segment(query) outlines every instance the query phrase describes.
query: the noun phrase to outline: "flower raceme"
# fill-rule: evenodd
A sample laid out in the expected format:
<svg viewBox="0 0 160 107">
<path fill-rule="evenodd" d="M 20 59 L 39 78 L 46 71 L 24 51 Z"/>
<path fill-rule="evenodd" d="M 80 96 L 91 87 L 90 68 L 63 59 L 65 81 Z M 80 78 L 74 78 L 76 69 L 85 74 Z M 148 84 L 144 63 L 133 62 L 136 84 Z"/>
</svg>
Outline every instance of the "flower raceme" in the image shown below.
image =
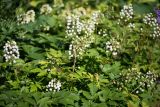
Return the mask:
<svg viewBox="0 0 160 107">
<path fill-rule="evenodd" d="M 52 91 L 56 92 L 60 91 L 61 86 L 61 82 L 58 80 L 54 78 L 54 79 L 51 80 L 46 87 L 46 91 Z"/>
<path fill-rule="evenodd" d="M 41 6 L 43 7 L 40 8 L 40 14 L 46 14 L 46 15 L 51 13 L 52 11 L 52 7 L 49 6 L 49 4 L 45 4 Z"/>
<path fill-rule="evenodd" d="M 73 14 L 73 15 L 67 17 L 67 27 L 66 31 L 67 35 L 66 36 L 67 38 L 71 38 L 71 43 L 69 47 L 69 58 L 76 57 L 81 57 L 85 51 L 90 45 L 94 40 L 94 38 L 93 34 L 95 30 L 96 24 L 98 24 L 98 19 L 100 15 L 100 12 L 98 11 L 94 12 L 93 13 L 89 18 L 90 19 L 86 19 L 82 20 L 80 16 L 76 15 Z"/>
<path fill-rule="evenodd" d="M 120 44 L 117 40 L 113 39 L 111 39 L 111 40 L 106 42 L 106 50 L 107 54 L 109 52 L 111 52 L 113 56 L 116 56 L 117 55 L 120 48 Z"/>
<path fill-rule="evenodd" d="M 160 28 L 156 18 L 154 17 L 153 13 L 148 13 L 148 14 L 144 16 L 143 22 L 147 25 L 149 25 L 152 29 L 153 30 L 152 34 L 149 35 L 154 38 L 159 37 L 160 37 Z"/>
<path fill-rule="evenodd" d="M 122 10 L 121 8 L 120 14 L 120 18 L 123 19 L 124 19 L 125 23 L 126 22 L 133 18 L 133 8 L 132 4 L 128 5 L 124 5 Z"/>
<path fill-rule="evenodd" d="M 34 10 L 30 10 L 28 11 L 24 14 L 22 14 L 17 17 L 18 25 L 23 24 L 27 24 L 31 22 L 34 22 L 35 20 L 35 11 Z"/>
<path fill-rule="evenodd" d="M 35 11 L 33 10 L 28 10 L 27 12 L 18 16 L 17 15 L 17 19 L 18 25 L 23 24 L 27 24 L 31 22 L 34 22 L 35 20 Z M 45 14 L 46 15 L 51 13 L 52 11 L 52 7 L 49 6 L 49 4 L 45 4 L 41 6 L 43 7 L 40 8 L 40 14 Z"/>
<path fill-rule="evenodd" d="M 19 49 L 15 41 L 6 41 L 8 42 L 4 45 L 3 49 L 4 48 L 3 52 L 4 50 L 4 57 L 6 62 L 10 61 L 14 61 L 12 62 L 15 63 L 15 59 L 18 59 L 20 55 L 19 53 Z"/>
<path fill-rule="evenodd" d="M 157 20 L 156 19 L 153 14 L 154 13 L 149 13 L 145 15 L 143 21 L 144 23 L 152 27 L 154 27 L 158 26 Z"/>
<path fill-rule="evenodd" d="M 125 71 L 124 70 L 121 74 L 120 72 L 120 77 L 118 81 L 115 81 L 117 82 L 113 84 L 116 84 L 119 88 L 117 89 L 121 89 L 120 90 L 125 87 L 132 87 L 131 90 L 127 90 L 131 92 L 131 93 L 135 93 L 137 94 L 142 93 L 146 90 L 154 88 L 156 79 L 158 76 L 151 71 L 147 71 L 146 73 L 143 73 L 139 71 L 138 70 L 138 69 L 134 67 L 127 70 L 127 72 Z M 129 84 L 131 85 L 128 85 Z"/>
</svg>

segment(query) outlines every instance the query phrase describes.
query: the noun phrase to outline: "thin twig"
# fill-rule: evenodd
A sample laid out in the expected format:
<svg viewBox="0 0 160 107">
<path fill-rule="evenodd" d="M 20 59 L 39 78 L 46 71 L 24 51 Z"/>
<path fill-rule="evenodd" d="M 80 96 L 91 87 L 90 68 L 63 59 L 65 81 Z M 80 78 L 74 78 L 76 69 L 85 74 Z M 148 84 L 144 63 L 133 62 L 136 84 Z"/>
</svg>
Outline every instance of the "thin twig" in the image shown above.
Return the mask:
<svg viewBox="0 0 160 107">
<path fill-rule="evenodd" d="M 73 73 L 75 71 L 76 61 L 77 60 L 76 57 L 76 50 L 73 46 Z"/>
</svg>

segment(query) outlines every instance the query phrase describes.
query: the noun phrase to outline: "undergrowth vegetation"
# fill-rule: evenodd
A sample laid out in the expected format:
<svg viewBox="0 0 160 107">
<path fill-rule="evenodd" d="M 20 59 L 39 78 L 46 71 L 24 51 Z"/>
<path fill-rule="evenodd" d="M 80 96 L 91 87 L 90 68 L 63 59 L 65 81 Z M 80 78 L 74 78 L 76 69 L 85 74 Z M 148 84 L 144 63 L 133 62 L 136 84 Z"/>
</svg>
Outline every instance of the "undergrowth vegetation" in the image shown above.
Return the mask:
<svg viewBox="0 0 160 107">
<path fill-rule="evenodd" d="M 60 0 L 38 0 L 22 1 L 16 2 L 9 0 L 7 1 L 3 0 L 1 1 L 0 32 L 0 80 L 0 106 L 5 107 L 88 107 L 153 107 L 159 107 L 160 103 L 160 40 L 160 26 L 158 20 L 159 18 L 158 1 L 154 0 L 118 0 Z"/>
</svg>

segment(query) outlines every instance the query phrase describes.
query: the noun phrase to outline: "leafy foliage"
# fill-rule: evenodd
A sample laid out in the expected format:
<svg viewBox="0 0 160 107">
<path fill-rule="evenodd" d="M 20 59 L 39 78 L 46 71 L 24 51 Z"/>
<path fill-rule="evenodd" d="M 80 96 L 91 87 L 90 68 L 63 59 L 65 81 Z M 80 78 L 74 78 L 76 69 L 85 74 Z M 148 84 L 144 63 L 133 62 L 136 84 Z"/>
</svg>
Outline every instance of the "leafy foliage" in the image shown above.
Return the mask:
<svg viewBox="0 0 160 107">
<path fill-rule="evenodd" d="M 160 27 L 156 19 L 157 16 L 153 9 L 159 7 L 159 2 L 155 0 L 111 0 L 74 0 L 56 0 L 52 1 L 48 0 L 40 0 L 18 1 L 16 2 L 8 0 L 2 0 L 0 7 L 0 46 L 2 47 L 0 50 L 0 106 L 5 107 L 17 106 L 20 107 L 24 106 L 28 107 L 32 106 L 49 107 L 55 106 L 60 107 L 106 107 L 110 106 L 121 107 L 137 107 L 141 106 L 143 107 L 158 106 L 160 102 L 160 65 L 160 57 L 159 59 L 160 51 L 159 38 Z M 15 54 L 15 52 L 19 52 L 20 56 L 11 62 L 5 60 L 6 58 L 11 59 Z M 16 48 L 12 45 L 3 47 L 7 41 L 16 41 Z M 9 18 L 7 12 L 11 13 Z M 4 59 L 4 52 L 7 54 Z"/>
</svg>

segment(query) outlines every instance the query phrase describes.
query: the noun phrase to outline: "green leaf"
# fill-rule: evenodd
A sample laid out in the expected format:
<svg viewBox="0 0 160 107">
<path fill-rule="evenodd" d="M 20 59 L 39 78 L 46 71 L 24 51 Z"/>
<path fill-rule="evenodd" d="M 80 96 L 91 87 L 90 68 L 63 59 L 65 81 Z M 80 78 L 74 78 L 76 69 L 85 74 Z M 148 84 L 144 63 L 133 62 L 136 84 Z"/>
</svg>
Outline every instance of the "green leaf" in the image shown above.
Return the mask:
<svg viewBox="0 0 160 107">
<path fill-rule="evenodd" d="M 20 59 L 17 59 L 15 65 L 16 66 L 24 65 L 25 64 L 24 60 Z"/>
<path fill-rule="evenodd" d="M 40 68 L 34 68 L 36 69 L 32 69 L 30 72 L 32 73 L 43 72 Z"/>
<path fill-rule="evenodd" d="M 95 103 L 97 104 L 93 103 L 92 106 L 95 107 L 107 107 L 107 104 L 105 103 L 97 103 L 99 104 Z"/>
<path fill-rule="evenodd" d="M 51 26 L 55 26 L 56 22 L 56 19 L 53 15 L 52 17 L 48 17 L 46 21 L 47 21 L 47 24 Z"/>
<path fill-rule="evenodd" d="M 97 86 L 93 83 L 89 83 L 91 84 L 88 84 L 89 89 L 92 96 L 95 95 L 98 90 Z"/>
<path fill-rule="evenodd" d="M 82 102 L 82 107 L 91 107 L 90 104 L 89 100 L 83 99 L 82 100 L 83 104 Z"/>
<path fill-rule="evenodd" d="M 89 100 L 90 99 L 92 99 L 92 97 L 89 92 L 85 91 L 83 91 L 83 95 Z"/>
<path fill-rule="evenodd" d="M 67 106 L 67 105 L 74 105 L 75 101 L 78 101 L 79 100 L 79 95 L 76 94 L 74 93 L 68 92 L 68 91 L 60 91 L 60 92 L 56 92 L 53 96 L 55 98 L 55 101 L 54 102 L 56 103 L 58 102 L 59 103 Z M 56 101 L 56 102 L 55 101 Z"/>
<path fill-rule="evenodd" d="M 113 73 L 109 73 L 109 77 L 112 79 L 115 79 L 115 75 Z"/>
<path fill-rule="evenodd" d="M 139 3 L 147 3 L 152 2 L 156 2 L 158 0 L 140 0 Z"/>
<path fill-rule="evenodd" d="M 142 107 L 148 107 L 150 106 L 146 103 L 148 102 L 142 101 Z"/>
<path fill-rule="evenodd" d="M 41 60 L 37 63 L 43 65 L 45 64 L 48 64 L 48 61 L 44 60 Z"/>
<path fill-rule="evenodd" d="M 110 65 L 108 64 L 104 65 L 103 69 L 102 67 L 102 70 L 107 76 L 108 74 L 111 79 L 114 79 L 120 76 L 118 75 L 120 72 L 120 63 L 118 62 L 114 63 L 116 64 Z"/>
<path fill-rule="evenodd" d="M 70 93 L 70 94 L 67 98 L 71 99 L 75 101 L 77 101 L 81 98 L 78 97 L 80 96 L 74 93 Z"/>
<path fill-rule="evenodd" d="M 19 81 L 14 81 L 11 80 L 7 82 L 15 88 L 18 88 L 19 86 Z"/>
<path fill-rule="evenodd" d="M 50 100 L 50 97 L 45 97 L 41 99 L 37 102 L 39 105 L 39 107 L 48 107 L 48 104 Z"/>
<path fill-rule="evenodd" d="M 62 55 L 61 51 L 58 51 L 50 48 L 48 54 L 54 57 L 58 58 L 62 57 Z"/>
<path fill-rule="evenodd" d="M 105 88 L 105 89 L 99 92 L 98 91 L 99 98 L 103 101 L 105 101 L 112 98 L 112 96 L 110 96 L 110 92 L 111 93 L 109 89 L 107 88 Z"/>
<path fill-rule="evenodd" d="M 90 49 L 86 52 L 87 54 L 85 55 L 92 56 L 90 57 L 94 56 L 98 57 L 99 55 L 98 51 L 95 49 Z"/>
<path fill-rule="evenodd" d="M 100 95 L 99 94 L 99 99 L 101 102 L 105 102 L 107 100 L 105 98 Z"/>
<path fill-rule="evenodd" d="M 127 102 L 127 106 L 130 107 L 139 107 L 138 104 L 135 103 L 130 100 Z"/>
<path fill-rule="evenodd" d="M 62 101 L 60 101 L 62 104 L 67 105 L 74 105 L 74 100 L 72 99 L 66 98 L 64 99 L 59 99 Z M 62 102 L 63 102 L 64 103 L 62 103 Z"/>
<path fill-rule="evenodd" d="M 34 99 L 32 98 L 27 96 L 27 97 L 24 98 L 24 101 L 30 103 L 28 104 L 36 105 L 36 103 Z"/>
<path fill-rule="evenodd" d="M 37 93 L 33 93 L 33 97 L 37 103 L 43 96 L 40 92 L 35 92 Z"/>
<path fill-rule="evenodd" d="M 60 102 L 59 103 L 66 105 L 74 105 L 75 101 L 77 101 L 81 98 L 78 97 L 80 96 L 74 93 L 62 91 L 60 93 L 61 98 L 59 98 Z M 58 97 L 58 96 L 57 95 L 57 97 Z"/>
<path fill-rule="evenodd" d="M 31 88 L 30 91 L 32 92 L 36 92 L 37 90 L 37 86 L 34 84 L 33 84 L 29 87 Z"/>
<path fill-rule="evenodd" d="M 141 14 L 148 13 L 153 11 L 153 7 L 150 6 L 145 4 L 134 4 L 133 6 L 135 13 Z"/>
<path fill-rule="evenodd" d="M 47 75 L 47 72 L 45 71 L 41 71 L 37 76 L 41 77 Z"/>
<path fill-rule="evenodd" d="M 31 54 L 36 52 L 40 50 L 40 48 L 39 47 L 35 47 L 31 45 L 23 45 L 22 47 L 27 54 Z"/>
<path fill-rule="evenodd" d="M 137 101 L 136 102 L 140 101 L 139 97 L 137 95 L 131 94 L 130 95 L 133 101 Z"/>
<path fill-rule="evenodd" d="M 33 54 L 29 54 L 28 57 L 38 60 L 36 59 L 44 59 L 44 54 L 42 53 L 31 53 Z"/>
<path fill-rule="evenodd" d="M 46 3 L 45 2 L 44 0 L 33 0 L 29 2 L 31 6 L 35 7 L 40 4 L 42 3 Z"/>
<path fill-rule="evenodd" d="M 100 79 L 99 81 L 102 83 L 109 83 L 109 80 L 107 79 Z"/>
<path fill-rule="evenodd" d="M 113 101 L 111 100 L 107 102 L 110 106 L 116 106 L 117 105 L 116 101 Z"/>
<path fill-rule="evenodd" d="M 28 107 L 29 105 L 29 103 L 27 102 L 18 101 L 17 103 L 17 107 Z"/>
</svg>

